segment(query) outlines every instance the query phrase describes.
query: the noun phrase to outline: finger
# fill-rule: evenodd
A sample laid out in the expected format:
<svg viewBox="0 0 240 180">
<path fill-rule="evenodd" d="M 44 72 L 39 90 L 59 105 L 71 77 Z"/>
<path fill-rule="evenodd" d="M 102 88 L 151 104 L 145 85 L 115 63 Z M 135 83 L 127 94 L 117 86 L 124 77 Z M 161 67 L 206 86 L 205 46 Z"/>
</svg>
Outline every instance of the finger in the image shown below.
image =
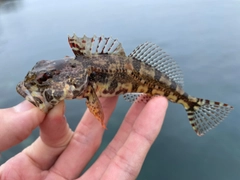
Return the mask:
<svg viewBox="0 0 240 180">
<path fill-rule="evenodd" d="M 35 163 L 33 164 L 39 168 L 39 169 L 44 170 L 49 169 L 54 163 L 61 152 L 65 149 L 69 142 L 71 138 L 73 133 L 69 127 L 66 121 L 66 119 L 64 115 L 64 102 L 61 102 L 53 108 L 47 115 L 45 119 L 41 125 L 40 126 L 40 137 L 30 146 L 23 150 L 23 154 L 24 153 Z"/>
<path fill-rule="evenodd" d="M 67 179 L 72 179 L 78 176 L 95 153 L 101 143 L 102 137 L 104 130 L 101 125 L 93 115 L 87 110 L 84 115 L 82 119 L 76 129 L 70 143 L 65 151 L 61 155 L 54 165 L 50 170 L 50 171 L 63 177 Z M 108 98 L 100 99 L 105 117 L 104 120 L 106 124 L 113 111 L 115 107 L 117 101 L 117 97 Z M 50 176 L 54 178 L 54 175 Z"/>
<path fill-rule="evenodd" d="M 95 163 L 85 172 L 81 178 L 85 178 L 87 179 L 91 178 L 93 179 L 101 177 L 104 172 L 108 166 L 110 162 L 122 145 L 124 144 L 132 129 L 132 127 L 136 119 L 139 115 L 142 110 L 145 106 L 146 104 L 142 102 L 135 102 L 131 107 L 125 117 L 123 122 L 114 138 L 113 139 L 102 153 Z"/>
<path fill-rule="evenodd" d="M 167 102 L 166 98 L 162 97 L 155 97 L 149 101 L 137 118 L 133 126 L 132 130 L 123 146 L 118 150 L 115 156 L 110 163 L 108 167 L 102 176 L 101 175 L 102 179 L 106 179 L 110 177 L 113 179 L 117 177 L 120 179 L 135 179 L 139 173 L 142 166 L 144 160 L 152 144 L 156 138 L 160 131 L 164 118 L 167 107 Z"/>
<path fill-rule="evenodd" d="M 45 116 L 45 113 L 44 113 L 27 101 L 23 101 L 23 102 L 14 107 L 0 110 L 0 151 L 6 150 L 7 149 L 19 143 L 28 137 L 31 133 L 43 120 Z"/>
</svg>

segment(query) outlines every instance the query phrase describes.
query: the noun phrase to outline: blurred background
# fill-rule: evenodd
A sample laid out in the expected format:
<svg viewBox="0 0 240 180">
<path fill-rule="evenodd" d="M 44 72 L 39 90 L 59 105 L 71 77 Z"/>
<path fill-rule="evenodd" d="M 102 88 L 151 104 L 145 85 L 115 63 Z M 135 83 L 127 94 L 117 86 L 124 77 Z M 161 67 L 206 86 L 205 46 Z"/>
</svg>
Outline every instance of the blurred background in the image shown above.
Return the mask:
<svg viewBox="0 0 240 180">
<path fill-rule="evenodd" d="M 109 0 L 97 1 L 81 1 L 73 0 L 69 1 L 25 0 L 0 0 L 0 108 L 5 108 L 13 106 L 21 102 L 23 98 L 16 92 L 15 87 L 18 82 L 22 81 L 28 70 L 32 68 L 37 61 L 44 59 L 60 59 L 67 55 L 73 55 L 67 41 L 67 36 L 75 33 L 79 36 L 88 35 L 86 36 L 100 35 L 111 36 L 119 39 L 128 55 L 138 44 L 148 41 L 153 42 L 162 48 L 175 59 L 183 71 L 186 91 L 190 94 L 195 96 L 223 102 L 231 104 L 234 108 L 230 115 L 219 126 L 202 137 L 197 136 L 189 124 L 184 108 L 180 105 L 170 103 L 165 121 L 161 132 L 147 156 L 138 179 L 202 179 L 235 180 L 240 178 L 240 140 L 239 98 L 240 86 L 239 82 L 240 74 L 240 0 L 194 0 L 144 1 L 140 0 L 124 1 L 113 1 Z M 94 161 L 115 135 L 131 103 L 126 102 L 120 96 L 117 107 L 108 124 L 108 129 L 105 133 L 101 147 L 89 165 Z M 84 100 L 67 101 L 66 115 L 71 128 L 75 128 L 86 108 Z M 0 159 L 0 165 L 34 141 L 38 136 L 38 129 L 35 129 L 31 136 L 20 144 L 2 153 Z"/>
</svg>

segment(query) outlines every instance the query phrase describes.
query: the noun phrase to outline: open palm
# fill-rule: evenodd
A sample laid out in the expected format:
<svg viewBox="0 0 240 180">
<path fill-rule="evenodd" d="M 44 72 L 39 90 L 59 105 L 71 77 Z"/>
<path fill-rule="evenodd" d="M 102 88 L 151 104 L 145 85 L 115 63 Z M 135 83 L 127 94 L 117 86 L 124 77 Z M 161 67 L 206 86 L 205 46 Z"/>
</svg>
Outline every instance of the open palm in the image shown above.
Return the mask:
<svg viewBox="0 0 240 180">
<path fill-rule="evenodd" d="M 15 107 L 0 110 L 0 151 L 5 150 L 27 138 L 36 127 L 40 126 L 40 136 L 34 143 L 12 158 L 4 164 L 0 166 L 0 179 L 33 179 L 37 180 L 46 179 L 97 179 L 136 179 L 139 173 L 145 158 L 152 144 L 159 133 L 161 128 L 167 107 L 167 100 L 163 97 L 155 97 L 146 104 L 142 103 L 134 103 L 126 115 L 122 124 L 114 138 L 90 168 L 83 174 L 79 177 L 84 168 L 93 156 L 99 147 L 101 143 L 104 130 L 91 113 L 87 109 L 75 131 L 70 130 L 64 115 L 64 102 L 60 103 L 46 115 L 26 101 Z M 105 116 L 105 122 L 107 122 L 116 105 L 117 97 L 101 99 L 102 106 Z"/>
</svg>

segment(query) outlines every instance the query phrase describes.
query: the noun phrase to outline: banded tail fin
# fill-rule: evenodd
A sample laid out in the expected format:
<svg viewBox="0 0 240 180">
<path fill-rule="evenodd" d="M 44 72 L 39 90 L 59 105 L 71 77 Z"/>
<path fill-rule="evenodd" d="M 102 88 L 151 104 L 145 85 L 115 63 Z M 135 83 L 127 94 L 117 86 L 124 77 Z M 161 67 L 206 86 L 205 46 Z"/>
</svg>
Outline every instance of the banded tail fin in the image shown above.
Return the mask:
<svg viewBox="0 0 240 180">
<path fill-rule="evenodd" d="M 224 119 L 229 113 L 233 108 L 233 107 L 227 104 L 218 102 L 210 101 L 211 100 L 198 99 L 198 105 L 190 108 L 186 109 L 190 123 L 192 126 L 192 127 L 199 137 L 205 134 L 206 132 L 215 127 L 222 121 L 224 120 Z"/>
</svg>

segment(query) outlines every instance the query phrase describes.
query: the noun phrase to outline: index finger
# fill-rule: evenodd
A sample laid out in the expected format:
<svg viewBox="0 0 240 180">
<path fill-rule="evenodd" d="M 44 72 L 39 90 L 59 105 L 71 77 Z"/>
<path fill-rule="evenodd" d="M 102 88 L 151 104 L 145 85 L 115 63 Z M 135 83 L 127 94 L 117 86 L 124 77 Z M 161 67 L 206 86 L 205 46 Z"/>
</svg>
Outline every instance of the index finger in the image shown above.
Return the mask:
<svg viewBox="0 0 240 180">
<path fill-rule="evenodd" d="M 45 116 L 45 113 L 44 113 L 40 110 L 27 101 L 23 101 L 23 102 L 13 107 L 5 109 L 1 109 L 0 112 L 0 151 L 3 151 L 19 143 L 25 139 L 31 134 L 32 130 L 36 128 L 43 120 Z"/>
<path fill-rule="evenodd" d="M 136 179 L 139 173 L 147 154 L 149 150 L 159 133 L 161 129 L 164 119 L 168 104 L 167 98 L 161 96 L 157 96 L 150 100 L 139 114 L 135 121 L 129 134 L 127 138 L 122 146 L 114 152 L 114 151 L 110 152 L 115 155 L 111 158 L 109 163 L 105 170 L 101 176 L 102 179 L 107 179 L 110 177 L 118 177 L 118 179 Z M 118 140 L 121 141 L 121 137 L 118 137 Z M 114 148 L 111 149 L 115 150 Z"/>
</svg>

